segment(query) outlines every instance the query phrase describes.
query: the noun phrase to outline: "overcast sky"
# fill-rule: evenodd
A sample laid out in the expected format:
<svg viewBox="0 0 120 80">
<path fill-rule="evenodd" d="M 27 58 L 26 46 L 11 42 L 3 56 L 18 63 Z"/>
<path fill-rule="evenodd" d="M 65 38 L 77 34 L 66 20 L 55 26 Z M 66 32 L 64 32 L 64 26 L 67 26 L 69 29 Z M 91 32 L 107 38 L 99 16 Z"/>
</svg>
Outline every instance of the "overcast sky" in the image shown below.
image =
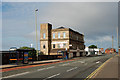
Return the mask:
<svg viewBox="0 0 120 80">
<path fill-rule="evenodd" d="M 35 48 L 35 9 L 38 9 L 37 16 L 38 34 L 40 33 L 40 24 L 43 23 L 51 23 L 53 26 L 53 28 L 57 28 L 58 27 L 63 26 L 67 28 L 70 28 L 74 30 L 84 34 L 85 36 L 85 45 L 88 46 L 92 44 L 96 45 L 100 48 L 102 47 L 106 49 L 107 48 L 112 47 L 112 34 L 114 37 L 114 48 L 117 48 L 117 35 L 116 30 L 118 26 L 118 3 L 116 2 L 36 2 L 38 3 L 32 2 L 3 2 L 2 7 L 2 46 L 3 50 L 8 50 L 10 47 L 15 46 L 17 47 L 28 46 L 32 43 Z M 38 43 L 39 48 L 40 50 L 40 43 Z M 40 35 L 38 35 L 39 38 L 40 41 Z"/>
</svg>

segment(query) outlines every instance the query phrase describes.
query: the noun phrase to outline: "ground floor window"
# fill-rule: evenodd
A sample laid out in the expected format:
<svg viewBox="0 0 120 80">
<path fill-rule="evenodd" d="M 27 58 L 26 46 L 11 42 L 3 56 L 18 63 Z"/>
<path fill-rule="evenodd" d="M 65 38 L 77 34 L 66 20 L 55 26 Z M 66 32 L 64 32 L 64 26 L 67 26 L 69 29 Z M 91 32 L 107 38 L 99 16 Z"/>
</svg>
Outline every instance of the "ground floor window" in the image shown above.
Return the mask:
<svg viewBox="0 0 120 80">
<path fill-rule="evenodd" d="M 55 44 L 53 44 L 53 48 L 55 48 Z"/>
<path fill-rule="evenodd" d="M 60 48 L 60 44 L 58 44 L 58 48 Z"/>
<path fill-rule="evenodd" d="M 45 45 L 43 45 L 43 49 L 45 49 Z"/>
<path fill-rule="evenodd" d="M 64 49 L 66 46 L 65 42 L 63 45 Z"/>
</svg>

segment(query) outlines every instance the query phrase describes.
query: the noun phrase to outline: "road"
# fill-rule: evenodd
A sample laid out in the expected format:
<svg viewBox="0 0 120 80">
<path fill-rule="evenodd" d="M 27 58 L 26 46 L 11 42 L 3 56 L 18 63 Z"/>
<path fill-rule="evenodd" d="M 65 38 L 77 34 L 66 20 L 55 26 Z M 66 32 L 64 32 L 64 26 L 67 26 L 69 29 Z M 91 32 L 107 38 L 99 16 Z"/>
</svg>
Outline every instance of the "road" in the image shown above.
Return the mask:
<svg viewBox="0 0 120 80">
<path fill-rule="evenodd" d="M 54 78 L 55 79 L 74 79 L 72 78 L 76 79 L 81 80 L 79 79 L 84 79 L 88 76 L 102 64 L 107 60 L 115 55 L 101 55 L 103 56 L 89 57 L 79 57 L 74 60 L 70 60 L 63 62 L 61 62 L 53 64 L 46 65 L 40 66 L 34 66 L 36 67 L 32 66 L 34 67 L 20 69 L 8 71 L 2 72 L 2 75 L 3 79 L 8 80 L 6 79 L 11 80 L 15 80 L 18 79 L 16 80 L 20 79 L 21 80 L 20 78 L 25 79 L 34 79 L 45 80 L 49 80 Z"/>
</svg>

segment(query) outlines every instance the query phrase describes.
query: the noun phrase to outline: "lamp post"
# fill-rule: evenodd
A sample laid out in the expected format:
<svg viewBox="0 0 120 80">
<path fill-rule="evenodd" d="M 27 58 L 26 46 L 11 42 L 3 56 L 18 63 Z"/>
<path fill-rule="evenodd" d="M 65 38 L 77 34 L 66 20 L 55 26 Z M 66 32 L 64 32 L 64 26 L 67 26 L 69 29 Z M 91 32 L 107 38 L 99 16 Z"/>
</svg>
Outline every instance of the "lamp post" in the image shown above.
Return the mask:
<svg viewBox="0 0 120 80">
<path fill-rule="evenodd" d="M 38 44 L 37 31 L 37 13 L 38 9 L 35 9 L 35 22 L 36 28 L 35 26 L 36 30 L 36 49 L 37 61 L 38 59 Z"/>
</svg>

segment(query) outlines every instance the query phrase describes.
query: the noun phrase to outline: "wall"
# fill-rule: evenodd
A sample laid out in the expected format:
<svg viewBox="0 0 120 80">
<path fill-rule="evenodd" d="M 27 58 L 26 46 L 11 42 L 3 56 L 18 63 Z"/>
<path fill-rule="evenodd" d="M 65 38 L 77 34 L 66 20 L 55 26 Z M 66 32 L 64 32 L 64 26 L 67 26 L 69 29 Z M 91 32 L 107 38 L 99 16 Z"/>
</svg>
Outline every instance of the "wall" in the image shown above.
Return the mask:
<svg viewBox="0 0 120 80">
<path fill-rule="evenodd" d="M 52 43 L 51 48 L 54 49 L 59 49 L 58 44 L 62 45 L 61 46 L 61 48 L 68 48 L 69 48 L 69 29 L 65 28 L 66 29 L 53 29 L 52 32 L 52 40 L 51 45 Z M 63 36 L 64 31 L 66 34 L 65 39 Z M 55 38 L 53 38 L 53 32 L 55 34 Z M 60 33 L 60 38 L 58 38 L 58 33 Z M 53 44 L 55 44 L 55 48 L 53 48 Z M 63 46 L 63 44 L 66 44 L 66 46 L 64 47 Z"/>
<path fill-rule="evenodd" d="M 46 24 L 41 24 L 40 29 L 40 45 L 41 53 L 42 51 L 45 55 L 49 55 L 50 54 L 51 44 L 51 35 L 52 25 L 48 23 L 44 23 Z M 45 34 L 45 38 L 42 37 L 44 37 L 43 34 Z M 43 47 L 45 44 L 45 50 Z"/>
<path fill-rule="evenodd" d="M 77 48 L 81 50 L 84 50 L 85 49 L 84 42 L 84 36 L 74 32 L 75 31 L 71 31 L 69 32 L 70 38 L 70 44 L 72 44 L 71 50 L 72 49 L 77 49 Z"/>
</svg>

